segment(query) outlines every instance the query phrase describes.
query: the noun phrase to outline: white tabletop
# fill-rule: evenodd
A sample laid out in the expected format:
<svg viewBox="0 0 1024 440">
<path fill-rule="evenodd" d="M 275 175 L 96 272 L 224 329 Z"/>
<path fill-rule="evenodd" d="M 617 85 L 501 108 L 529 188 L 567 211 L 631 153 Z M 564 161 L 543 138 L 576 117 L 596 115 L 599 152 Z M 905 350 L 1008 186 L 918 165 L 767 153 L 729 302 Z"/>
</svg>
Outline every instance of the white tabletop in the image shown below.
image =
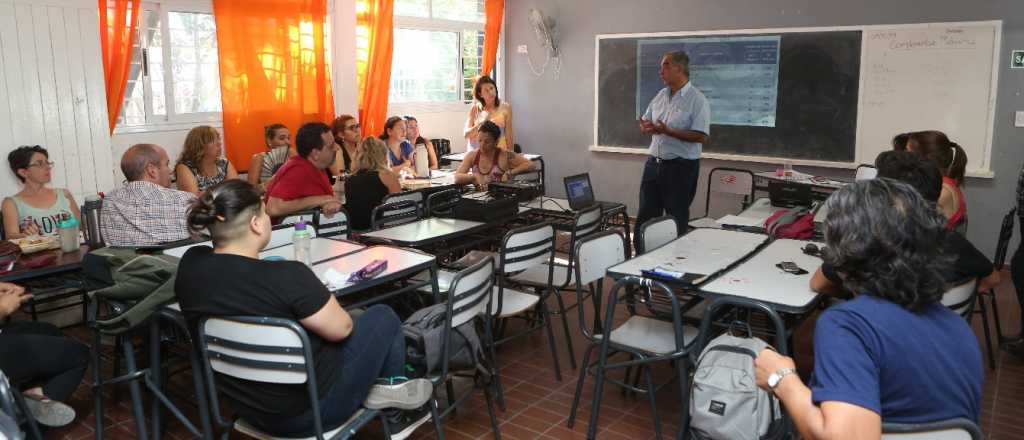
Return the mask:
<svg viewBox="0 0 1024 440">
<path fill-rule="evenodd" d="M 570 211 L 570 205 L 567 199 L 542 196 L 521 204 L 522 207 L 530 209 L 541 209 L 553 211 Z"/>
<path fill-rule="evenodd" d="M 767 246 L 751 258 L 702 287 L 702 291 L 713 294 L 737 296 L 768 303 L 792 312 L 801 311 L 814 304 L 818 294 L 810 290 L 809 285 L 810 279 L 823 262 L 820 258 L 804 254 L 801 249 L 810 241 L 778 239 Z M 801 275 L 790 274 L 775 266 L 782 261 L 791 261 L 809 273 Z M 814 243 L 821 247 L 822 243 Z"/>
<path fill-rule="evenodd" d="M 463 161 L 468 153 L 466 152 L 462 152 L 460 153 L 454 153 L 442 156 L 442 160 L 443 159 L 454 161 Z M 534 160 L 541 159 L 543 155 L 534 154 L 530 154 L 524 153 L 523 155 L 526 159 L 530 160 Z"/>
<path fill-rule="evenodd" d="M 315 263 L 348 254 L 365 248 L 366 247 L 352 242 L 340 240 L 335 240 L 327 238 L 312 238 L 310 247 L 311 261 Z M 290 243 L 283 246 L 264 250 L 259 253 L 259 257 L 262 259 L 273 256 L 283 258 L 286 260 L 294 260 L 294 245 Z"/>
<path fill-rule="evenodd" d="M 342 257 L 314 264 L 312 268 L 314 272 L 321 281 L 326 281 L 325 273 L 330 269 L 345 277 L 363 268 L 375 260 L 387 260 L 386 270 L 373 279 L 381 281 L 411 270 L 416 272 L 429 268 L 437 259 L 432 255 L 416 251 L 388 246 L 372 246 Z M 358 286 L 346 284 L 341 286 L 327 286 L 332 290 L 339 291 Z"/>
<path fill-rule="evenodd" d="M 654 268 L 659 266 L 672 271 L 708 275 L 721 271 L 749 254 L 768 239 L 767 235 L 746 232 L 718 229 L 698 228 L 654 250 L 626 261 L 608 269 L 608 273 L 615 277 L 627 275 L 641 276 L 641 271 Z M 701 279 L 694 282 L 699 283 Z"/>
<path fill-rule="evenodd" d="M 163 250 L 162 253 L 166 255 L 172 256 L 180 259 L 187 250 L 193 247 L 198 246 L 208 246 L 212 247 L 212 241 L 207 240 L 201 242 L 190 244 L 168 249 Z"/>
<path fill-rule="evenodd" d="M 382 240 L 405 246 L 416 246 L 443 239 L 485 226 L 487 224 L 479 222 L 459 219 L 431 217 L 402 225 L 365 233 L 361 236 L 371 239 Z"/>
<path fill-rule="evenodd" d="M 446 170 L 431 170 L 431 176 L 429 179 L 421 178 L 415 178 L 403 179 L 400 182 L 403 187 L 410 186 L 416 186 L 412 189 L 420 189 L 429 187 L 433 187 L 451 185 L 455 185 L 455 175 L 454 171 Z M 429 182 L 428 186 L 423 184 Z"/>
</svg>

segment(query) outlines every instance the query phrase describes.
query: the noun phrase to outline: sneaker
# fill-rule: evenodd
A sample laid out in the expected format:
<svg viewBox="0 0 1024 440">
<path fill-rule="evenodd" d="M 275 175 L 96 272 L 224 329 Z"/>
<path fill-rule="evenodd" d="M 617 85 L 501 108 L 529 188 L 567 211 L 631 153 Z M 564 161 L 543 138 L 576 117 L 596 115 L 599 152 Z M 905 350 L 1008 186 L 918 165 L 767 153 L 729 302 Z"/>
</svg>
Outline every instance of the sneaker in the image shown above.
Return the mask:
<svg viewBox="0 0 1024 440">
<path fill-rule="evenodd" d="M 407 438 L 419 427 L 431 419 L 431 413 L 425 405 L 416 409 L 403 411 L 395 411 L 387 416 L 388 422 L 388 428 L 391 433 L 390 440 L 403 440 Z"/>
<path fill-rule="evenodd" d="M 24 395 L 26 407 L 36 421 L 43 425 L 51 427 L 61 427 L 69 424 L 75 419 L 76 414 L 73 408 L 68 405 L 61 402 L 34 395 Z"/>
<path fill-rule="evenodd" d="M 432 388 L 431 382 L 426 379 L 410 379 L 403 377 L 377 379 L 378 383 L 372 386 L 364 403 L 365 408 L 373 409 L 396 408 L 406 410 L 411 410 L 421 407 L 431 398 Z"/>
</svg>

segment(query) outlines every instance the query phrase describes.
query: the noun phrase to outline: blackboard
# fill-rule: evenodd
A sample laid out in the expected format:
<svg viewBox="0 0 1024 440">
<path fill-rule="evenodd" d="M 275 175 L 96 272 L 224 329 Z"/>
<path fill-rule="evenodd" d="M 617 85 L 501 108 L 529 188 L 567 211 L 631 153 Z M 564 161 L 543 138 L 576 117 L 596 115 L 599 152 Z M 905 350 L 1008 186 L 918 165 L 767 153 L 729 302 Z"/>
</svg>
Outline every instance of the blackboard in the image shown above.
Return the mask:
<svg viewBox="0 0 1024 440">
<path fill-rule="evenodd" d="M 773 157 L 829 162 L 854 162 L 856 154 L 857 116 L 863 32 L 859 30 L 780 32 L 769 34 L 778 37 L 777 101 L 772 127 L 712 123 L 709 141 L 704 146 L 704 152 L 746 156 Z M 604 36 L 597 39 L 596 146 L 646 150 L 651 138 L 640 133 L 637 125 L 638 77 L 639 47 L 642 41 L 665 40 L 665 36 L 618 37 Z M 764 38 L 765 33 L 738 34 L 729 37 L 759 36 Z M 692 67 L 699 67 L 700 59 L 695 56 Z M 719 36 L 706 36 L 707 40 L 712 43 Z M 649 55 L 644 58 L 650 65 Z"/>
</svg>

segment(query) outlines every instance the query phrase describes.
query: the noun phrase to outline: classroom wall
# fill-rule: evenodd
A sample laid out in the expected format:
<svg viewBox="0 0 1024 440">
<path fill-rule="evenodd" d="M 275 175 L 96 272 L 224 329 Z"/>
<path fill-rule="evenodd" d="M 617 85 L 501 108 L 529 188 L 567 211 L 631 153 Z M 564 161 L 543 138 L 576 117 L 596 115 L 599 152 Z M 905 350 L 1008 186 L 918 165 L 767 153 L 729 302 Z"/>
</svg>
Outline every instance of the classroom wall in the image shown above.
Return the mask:
<svg viewBox="0 0 1024 440">
<path fill-rule="evenodd" d="M 1024 49 L 1024 2 L 1017 0 L 934 0 L 927 2 L 903 0 L 865 0 L 857 2 L 838 0 L 633 0 L 520 0 L 507 5 L 506 45 L 508 81 L 504 94 L 514 103 L 516 140 L 529 152 L 543 154 L 548 171 L 548 193 L 562 194 L 561 177 L 587 171 L 591 173 L 598 199 L 625 202 L 635 215 L 644 155 L 588 152 L 588 146 L 593 142 L 595 34 L 787 27 L 837 26 L 1002 19 L 1003 33 L 992 159 L 994 179 L 970 178 L 966 184 L 969 218 L 968 238 L 990 256 L 994 253 L 1001 219 L 1014 203 L 1014 191 L 1024 156 L 1024 147 L 1018 139 L 1024 129 L 1012 127 L 1014 110 L 1024 110 L 1024 70 L 1009 70 L 1010 49 Z M 527 18 L 530 8 L 537 8 L 557 20 L 557 40 L 562 52 L 562 66 L 558 79 L 550 71 L 538 78 L 531 71 L 524 56 L 515 52 L 518 45 L 527 44 L 535 66 L 543 62 L 542 52 Z M 702 179 L 690 215 L 703 214 L 707 171 L 716 166 L 742 167 L 757 171 L 774 170 L 775 165 L 732 161 L 702 160 Z M 799 171 L 835 177 L 852 177 L 852 170 L 798 167 Z"/>
</svg>

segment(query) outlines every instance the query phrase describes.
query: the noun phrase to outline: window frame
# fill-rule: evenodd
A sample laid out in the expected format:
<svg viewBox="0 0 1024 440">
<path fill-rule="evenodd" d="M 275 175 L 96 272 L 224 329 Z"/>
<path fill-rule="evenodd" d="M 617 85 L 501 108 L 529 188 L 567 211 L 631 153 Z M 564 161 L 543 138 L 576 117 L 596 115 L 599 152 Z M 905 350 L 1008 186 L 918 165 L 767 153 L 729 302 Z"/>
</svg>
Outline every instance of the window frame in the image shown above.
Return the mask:
<svg viewBox="0 0 1024 440">
<path fill-rule="evenodd" d="M 167 131 L 189 129 L 198 124 L 205 124 L 217 127 L 222 126 L 223 112 L 176 113 L 175 109 L 171 55 L 171 38 L 169 30 L 169 12 L 175 12 L 213 14 L 212 2 L 204 1 L 171 0 L 173 1 L 154 2 L 150 1 L 141 3 L 139 27 L 137 31 L 138 47 L 142 51 L 141 58 L 142 68 L 143 102 L 146 123 L 138 125 L 125 125 L 120 114 L 113 135 L 122 134 Z M 163 73 L 163 91 L 166 115 L 157 115 L 153 113 L 153 95 L 152 84 L 147 75 L 149 58 L 147 47 L 144 47 L 144 32 L 148 31 L 143 15 L 148 11 L 159 14 L 160 20 L 160 32 L 162 53 L 161 62 Z"/>
<path fill-rule="evenodd" d="M 457 82 L 458 86 L 458 99 L 453 101 L 436 102 L 428 101 L 397 102 L 391 101 L 388 106 L 412 113 L 427 113 L 457 111 L 464 111 L 471 102 L 463 99 L 466 90 L 465 83 L 463 48 L 463 31 L 474 31 L 485 32 L 485 23 L 462 21 L 437 18 L 433 18 L 433 0 L 430 0 L 428 7 L 431 17 L 423 17 L 394 15 L 394 23 L 393 28 L 396 32 L 400 29 L 427 31 L 456 32 L 458 34 L 456 52 L 458 56 Z M 500 60 L 501 47 L 499 44 L 499 64 Z"/>
</svg>

